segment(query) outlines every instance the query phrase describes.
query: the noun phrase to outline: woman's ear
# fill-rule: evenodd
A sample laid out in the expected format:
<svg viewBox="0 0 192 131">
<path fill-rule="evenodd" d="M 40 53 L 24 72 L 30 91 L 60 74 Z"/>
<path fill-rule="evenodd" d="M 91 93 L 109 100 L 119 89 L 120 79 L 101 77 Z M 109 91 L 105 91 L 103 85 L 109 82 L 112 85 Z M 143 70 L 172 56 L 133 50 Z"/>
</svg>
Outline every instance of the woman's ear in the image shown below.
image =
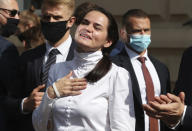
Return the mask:
<svg viewBox="0 0 192 131">
<path fill-rule="evenodd" d="M 107 40 L 105 44 L 104 43 L 104 48 L 107 48 L 111 46 L 112 45 L 112 41 L 111 40 Z"/>
<path fill-rule="evenodd" d="M 72 16 L 72 18 L 71 16 L 67 23 L 67 28 L 71 28 L 75 22 L 76 18 L 77 17 Z"/>
</svg>

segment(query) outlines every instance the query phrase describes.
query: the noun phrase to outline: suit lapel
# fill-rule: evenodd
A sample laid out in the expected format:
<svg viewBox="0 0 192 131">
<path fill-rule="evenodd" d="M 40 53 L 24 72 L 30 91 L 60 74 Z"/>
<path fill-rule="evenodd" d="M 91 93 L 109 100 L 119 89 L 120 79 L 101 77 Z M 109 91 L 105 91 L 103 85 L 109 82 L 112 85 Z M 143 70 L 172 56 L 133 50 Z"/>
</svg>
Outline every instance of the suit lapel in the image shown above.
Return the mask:
<svg viewBox="0 0 192 131">
<path fill-rule="evenodd" d="M 124 49 L 122 52 L 122 57 L 120 57 L 120 60 L 122 64 L 122 68 L 123 67 L 129 71 L 131 77 L 133 92 L 137 99 L 140 104 L 142 105 L 142 103 L 140 91 L 137 78 L 136 77 L 135 72 L 132 65 L 130 58 Z"/>
<path fill-rule="evenodd" d="M 66 61 L 72 60 L 74 56 L 74 50 L 76 46 L 76 44 L 74 40 L 73 39 L 69 50 L 69 51 L 68 55 L 66 59 Z"/>
<path fill-rule="evenodd" d="M 166 92 L 166 83 L 162 80 L 166 78 L 163 77 L 165 77 L 164 72 L 163 73 L 158 64 L 153 57 L 149 56 L 149 57 L 155 68 L 157 72 L 160 82 L 161 94 L 165 94 Z"/>
<path fill-rule="evenodd" d="M 36 72 L 35 76 L 36 74 L 36 81 L 38 85 L 41 85 L 42 84 L 41 79 L 43 66 L 43 62 L 46 51 L 46 45 L 44 44 L 41 48 L 39 52 L 41 54 L 37 55 L 40 56 L 36 59 L 35 59 L 34 64 L 35 74 Z"/>
</svg>

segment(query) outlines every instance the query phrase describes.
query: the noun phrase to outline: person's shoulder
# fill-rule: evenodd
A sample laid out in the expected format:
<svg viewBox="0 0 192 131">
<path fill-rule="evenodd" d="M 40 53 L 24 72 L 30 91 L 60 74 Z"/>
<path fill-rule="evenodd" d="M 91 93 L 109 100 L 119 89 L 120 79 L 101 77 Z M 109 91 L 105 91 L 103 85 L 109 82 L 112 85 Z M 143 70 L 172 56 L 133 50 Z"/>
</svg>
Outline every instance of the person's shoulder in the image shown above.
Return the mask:
<svg viewBox="0 0 192 131">
<path fill-rule="evenodd" d="M 168 70 L 168 67 L 162 62 L 156 58 L 150 55 L 149 58 L 153 64 L 154 65 L 160 67 L 162 69 Z"/>
<path fill-rule="evenodd" d="M 5 50 L 6 48 L 11 47 L 16 48 L 14 44 L 10 42 L 1 36 L 0 37 L 0 44 L 1 42 L 0 47 L 1 50 Z"/>
<path fill-rule="evenodd" d="M 187 50 L 186 48 L 184 52 L 190 52 L 191 54 L 192 50 L 192 46 L 190 47 L 187 48 Z"/>
<path fill-rule="evenodd" d="M 192 47 L 188 47 L 188 48 L 184 50 L 183 55 L 185 58 L 187 56 L 192 57 Z"/>
<path fill-rule="evenodd" d="M 110 57 L 111 61 L 113 62 L 117 62 L 123 60 L 123 61 L 127 59 L 128 56 L 125 50 L 126 49 L 122 49 L 120 53 L 119 51 L 119 53 L 115 55 Z"/>
<path fill-rule="evenodd" d="M 36 47 L 37 48 L 30 49 L 26 51 L 21 54 L 21 58 L 27 58 L 25 57 L 30 58 L 34 58 L 39 57 L 44 55 L 46 51 L 46 47 L 45 44 L 43 44 Z"/>
<path fill-rule="evenodd" d="M 112 74 L 116 76 L 121 74 L 125 74 L 129 75 L 129 72 L 124 68 L 115 64 L 116 63 L 112 63 L 112 65 L 111 70 Z"/>
<path fill-rule="evenodd" d="M 19 58 L 19 61 L 21 65 L 26 64 L 30 62 L 32 62 L 43 57 L 44 57 L 46 51 L 46 47 L 45 44 L 43 44 L 35 48 L 31 49 L 28 50 L 22 53 Z"/>
<path fill-rule="evenodd" d="M 118 72 L 124 71 L 129 72 L 127 70 L 122 67 L 117 65 L 118 64 L 112 63 L 111 71 L 112 70 Z"/>
</svg>

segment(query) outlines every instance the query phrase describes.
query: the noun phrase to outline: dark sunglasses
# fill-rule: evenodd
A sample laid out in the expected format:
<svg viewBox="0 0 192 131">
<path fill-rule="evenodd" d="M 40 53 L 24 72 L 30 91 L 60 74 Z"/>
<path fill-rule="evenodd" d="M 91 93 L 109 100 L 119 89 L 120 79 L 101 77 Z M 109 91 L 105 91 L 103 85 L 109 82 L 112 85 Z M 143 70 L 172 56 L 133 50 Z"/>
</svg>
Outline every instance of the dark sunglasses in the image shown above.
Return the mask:
<svg viewBox="0 0 192 131">
<path fill-rule="evenodd" d="M 8 13 L 10 17 L 15 17 L 16 14 L 18 14 L 19 16 L 20 12 L 19 11 L 14 9 L 12 10 L 1 8 L 0 9 L 1 10 L 2 10 Z"/>
</svg>

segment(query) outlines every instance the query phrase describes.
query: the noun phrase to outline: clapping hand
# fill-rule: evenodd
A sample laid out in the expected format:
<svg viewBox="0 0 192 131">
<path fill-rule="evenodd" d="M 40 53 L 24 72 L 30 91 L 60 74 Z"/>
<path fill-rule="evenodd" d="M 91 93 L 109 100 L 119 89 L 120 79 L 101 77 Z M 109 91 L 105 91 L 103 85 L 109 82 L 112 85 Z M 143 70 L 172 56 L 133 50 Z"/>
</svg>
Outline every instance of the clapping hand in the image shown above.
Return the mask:
<svg viewBox="0 0 192 131">
<path fill-rule="evenodd" d="M 169 93 L 166 95 L 160 95 L 159 97 L 155 97 L 155 99 L 154 101 L 150 101 L 148 104 L 144 104 L 143 107 L 147 114 L 151 117 L 153 117 L 161 120 L 170 127 L 172 127 L 176 125 L 180 120 L 182 116 L 184 109 L 184 101 L 185 95 L 182 91 L 179 95 L 180 96 L 176 96 L 174 95 Z"/>
</svg>

